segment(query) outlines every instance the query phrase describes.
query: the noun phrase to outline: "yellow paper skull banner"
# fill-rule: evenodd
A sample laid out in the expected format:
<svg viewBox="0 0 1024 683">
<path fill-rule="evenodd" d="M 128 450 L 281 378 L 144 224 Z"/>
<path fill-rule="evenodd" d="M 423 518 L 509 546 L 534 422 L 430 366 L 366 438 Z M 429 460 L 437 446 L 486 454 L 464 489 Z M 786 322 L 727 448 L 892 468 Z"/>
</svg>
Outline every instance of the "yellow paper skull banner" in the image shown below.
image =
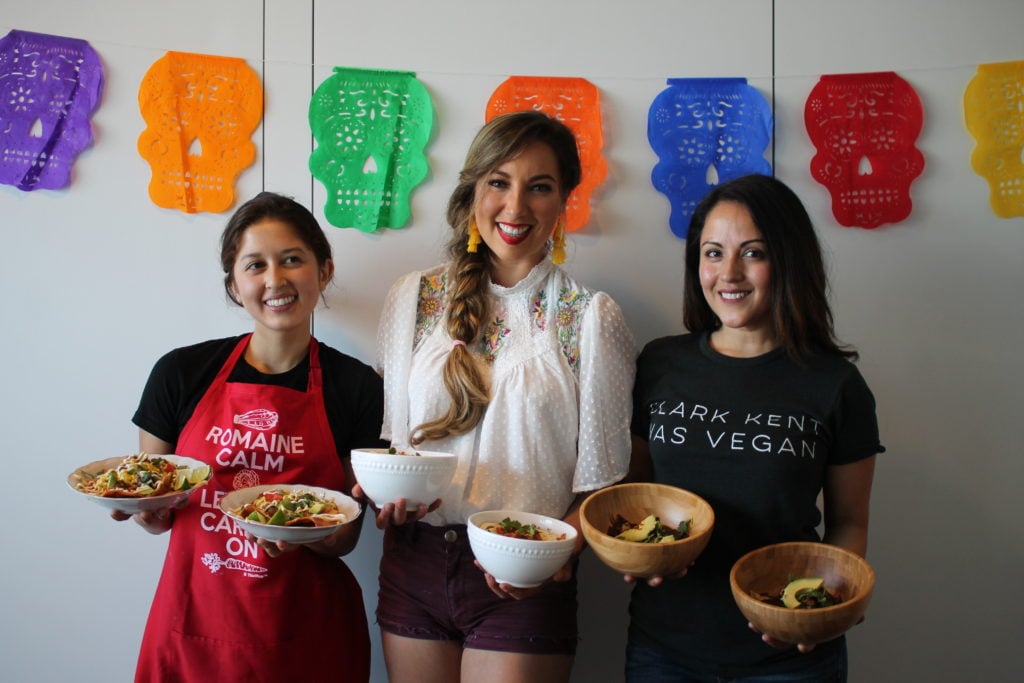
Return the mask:
<svg viewBox="0 0 1024 683">
<path fill-rule="evenodd" d="M 1024 61 L 978 65 L 976 76 L 968 84 L 964 97 L 965 123 L 976 143 L 971 159 L 973 169 L 988 181 L 990 189 L 990 203 L 996 215 L 1005 218 L 1024 216 Z"/>
</svg>

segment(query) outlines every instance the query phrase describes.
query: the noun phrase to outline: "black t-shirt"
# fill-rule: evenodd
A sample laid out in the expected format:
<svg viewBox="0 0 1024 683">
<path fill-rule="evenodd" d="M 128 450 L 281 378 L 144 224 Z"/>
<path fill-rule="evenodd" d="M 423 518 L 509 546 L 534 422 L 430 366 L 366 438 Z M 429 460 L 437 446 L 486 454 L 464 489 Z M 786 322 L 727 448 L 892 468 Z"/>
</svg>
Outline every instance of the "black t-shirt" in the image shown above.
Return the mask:
<svg viewBox="0 0 1024 683">
<path fill-rule="evenodd" d="M 634 394 L 633 433 L 649 442 L 654 480 L 687 489 L 705 498 L 716 512 L 715 527 L 707 548 L 684 578 L 652 588 L 638 582 L 631 601 L 631 636 L 725 676 L 806 666 L 838 645 L 820 645 L 815 656 L 781 652 L 764 644 L 749 630 L 731 595 L 727 576 L 735 560 L 752 549 L 777 542 L 820 540 L 816 528 L 822 520 L 817 503 L 828 466 L 851 463 L 881 452 L 873 396 L 856 367 L 838 355 L 815 355 L 797 365 L 781 348 L 756 358 L 728 358 L 711 349 L 706 335 L 685 335 L 657 339 L 648 344 L 640 355 Z"/>
<path fill-rule="evenodd" d="M 151 372 L 132 420 L 138 427 L 174 445 L 199 402 L 241 338 L 237 336 L 207 341 L 170 351 L 158 360 Z M 323 380 L 324 401 L 328 420 L 340 459 L 347 459 L 352 448 L 386 446 L 380 439 L 383 416 L 383 382 L 371 367 L 318 341 Z M 264 374 L 241 358 L 229 376 L 228 382 L 274 385 L 304 391 L 308 385 L 309 360 L 308 355 L 294 368 L 281 374 Z"/>
</svg>

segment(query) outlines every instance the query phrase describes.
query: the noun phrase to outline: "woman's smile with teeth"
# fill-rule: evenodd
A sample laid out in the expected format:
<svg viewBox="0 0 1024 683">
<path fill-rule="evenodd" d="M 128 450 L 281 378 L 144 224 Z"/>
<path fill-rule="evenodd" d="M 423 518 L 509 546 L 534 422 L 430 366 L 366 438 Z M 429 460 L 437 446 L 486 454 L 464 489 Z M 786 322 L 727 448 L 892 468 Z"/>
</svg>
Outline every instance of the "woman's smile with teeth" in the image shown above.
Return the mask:
<svg viewBox="0 0 1024 683">
<path fill-rule="evenodd" d="M 286 296 L 270 299 L 266 301 L 267 306 L 276 307 L 284 306 L 291 303 L 297 299 L 293 294 L 292 296 Z"/>
<path fill-rule="evenodd" d="M 499 232 L 502 236 L 516 240 L 522 239 L 529 231 L 531 226 L 527 224 L 516 224 L 497 222 L 496 224 Z"/>
<path fill-rule="evenodd" d="M 750 293 L 745 291 L 737 292 L 732 292 L 722 292 L 720 293 L 723 298 L 727 300 L 738 300 L 743 298 Z"/>
</svg>

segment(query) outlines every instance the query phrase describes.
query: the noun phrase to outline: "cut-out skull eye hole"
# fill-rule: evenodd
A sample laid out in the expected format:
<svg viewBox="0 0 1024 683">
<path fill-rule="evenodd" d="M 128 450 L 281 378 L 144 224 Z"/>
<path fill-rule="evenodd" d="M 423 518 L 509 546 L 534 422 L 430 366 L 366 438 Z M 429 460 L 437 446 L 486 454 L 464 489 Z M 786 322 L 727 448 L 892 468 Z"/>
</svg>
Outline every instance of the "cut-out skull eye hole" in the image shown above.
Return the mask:
<svg viewBox="0 0 1024 683">
<path fill-rule="evenodd" d="M 817 150 L 810 166 L 813 177 L 830 191 L 834 216 L 841 225 L 871 228 L 904 220 L 911 212 L 910 184 L 923 172 L 924 158 L 914 144 L 921 130 L 923 116 L 920 100 L 910 84 L 892 72 L 823 76 L 812 90 L 805 104 L 805 122 L 808 133 Z"/>
</svg>

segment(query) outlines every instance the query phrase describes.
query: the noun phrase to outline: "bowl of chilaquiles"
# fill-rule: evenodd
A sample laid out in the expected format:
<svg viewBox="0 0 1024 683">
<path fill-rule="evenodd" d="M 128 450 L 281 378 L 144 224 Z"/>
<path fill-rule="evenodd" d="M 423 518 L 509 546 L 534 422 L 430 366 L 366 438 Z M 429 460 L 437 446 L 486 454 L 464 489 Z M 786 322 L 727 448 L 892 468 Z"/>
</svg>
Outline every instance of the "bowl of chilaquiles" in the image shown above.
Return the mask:
<svg viewBox="0 0 1024 683">
<path fill-rule="evenodd" d="M 499 583 L 505 583 L 521 588 L 538 586 L 552 576 L 569 560 L 577 539 L 576 528 L 562 520 L 522 511 L 505 510 L 478 511 L 467 520 L 467 533 L 471 548 L 478 562 Z"/>
<path fill-rule="evenodd" d="M 618 572 L 641 578 L 656 576 L 670 577 L 688 568 L 706 547 L 713 529 L 715 516 L 711 507 L 701 496 L 677 487 L 653 483 L 627 483 L 612 486 L 593 493 L 583 503 L 580 510 L 580 524 L 584 537 L 598 558 L 605 564 Z"/>
<path fill-rule="evenodd" d="M 238 489 L 229 493 L 222 498 L 219 505 L 222 511 L 246 531 L 258 538 L 273 542 L 282 541 L 294 544 L 306 544 L 321 540 L 335 533 L 344 525 L 356 520 L 361 513 L 361 506 L 353 499 L 344 493 L 320 487 L 299 485 L 270 484 Z"/>
<path fill-rule="evenodd" d="M 145 453 L 134 453 L 123 456 L 106 458 L 89 463 L 78 468 L 67 476 L 68 486 L 101 506 L 127 514 L 173 508 L 182 504 L 185 499 L 207 483 L 211 475 L 211 468 L 201 461 L 175 454 L 152 455 Z"/>
<path fill-rule="evenodd" d="M 818 542 L 786 542 L 767 546 L 753 550 L 736 561 L 730 573 L 731 591 L 739 609 L 758 631 L 782 642 L 806 644 L 815 644 L 836 638 L 861 620 L 870 600 L 874 584 L 874 571 L 866 561 L 857 554 L 836 546 Z"/>
</svg>

